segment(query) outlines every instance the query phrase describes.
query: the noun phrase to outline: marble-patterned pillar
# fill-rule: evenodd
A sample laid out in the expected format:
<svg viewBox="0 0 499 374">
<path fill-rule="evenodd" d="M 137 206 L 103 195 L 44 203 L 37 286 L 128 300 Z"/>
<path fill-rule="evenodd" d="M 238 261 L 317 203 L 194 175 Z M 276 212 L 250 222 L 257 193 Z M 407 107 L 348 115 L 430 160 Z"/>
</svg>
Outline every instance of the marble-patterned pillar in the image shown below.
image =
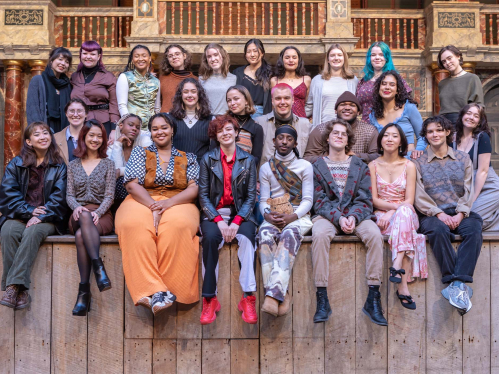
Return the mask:
<svg viewBox="0 0 499 374">
<path fill-rule="evenodd" d="M 433 114 L 435 115 L 439 113 L 440 109 L 439 94 L 438 87 L 438 83 L 449 76 L 449 72 L 448 71 L 444 69 L 440 69 L 436 63 L 433 63 L 431 67 L 433 80 L 432 78 L 433 90 Z"/>
<path fill-rule="evenodd" d="M 6 72 L 5 108 L 4 135 L 4 167 L 20 152 L 22 141 L 22 122 L 23 110 L 22 101 L 23 79 L 23 62 L 18 60 L 4 60 L 3 62 Z"/>
<path fill-rule="evenodd" d="M 32 77 L 33 77 L 37 75 L 41 75 L 42 73 L 45 69 L 46 65 L 46 61 L 42 60 L 33 60 L 29 62 L 29 66 L 31 67 L 31 71 Z"/>
</svg>

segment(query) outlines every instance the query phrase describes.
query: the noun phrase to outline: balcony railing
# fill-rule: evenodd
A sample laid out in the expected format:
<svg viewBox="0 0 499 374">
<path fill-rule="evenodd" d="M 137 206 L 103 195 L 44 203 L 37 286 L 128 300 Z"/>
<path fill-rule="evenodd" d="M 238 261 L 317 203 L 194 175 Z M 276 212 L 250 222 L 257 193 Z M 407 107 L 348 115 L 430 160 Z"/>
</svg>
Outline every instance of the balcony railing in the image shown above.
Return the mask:
<svg viewBox="0 0 499 374">
<path fill-rule="evenodd" d="M 499 31 L 498 27 L 499 17 L 499 5 L 484 5 L 481 11 L 480 18 L 480 27 L 482 35 L 482 43 L 485 45 L 499 45 Z"/>
<path fill-rule="evenodd" d="M 113 48 L 125 48 L 127 45 L 125 38 L 130 35 L 131 25 L 133 18 L 133 8 L 81 8 L 77 9 L 73 8 L 58 8 L 56 12 L 55 23 L 54 28 L 55 32 L 56 44 L 68 48 L 81 46 L 82 42 L 86 40 L 97 40 L 102 47 Z"/>
<path fill-rule="evenodd" d="M 326 18 L 326 0 L 315 0 L 291 1 L 287 0 L 237 1 L 220 0 L 210 2 L 202 1 L 194 2 L 163 0 L 158 1 L 158 14 L 160 30 L 160 34 L 175 35 L 252 35 L 287 36 L 324 35 Z"/>
<path fill-rule="evenodd" d="M 391 49 L 424 49 L 426 34 L 426 29 L 423 11 L 411 11 L 405 10 L 398 15 L 389 13 L 385 11 L 367 10 L 356 10 L 352 12 L 352 19 L 354 30 L 354 35 L 360 38 L 355 48 L 367 48 L 374 42 L 379 41 L 383 41 L 389 45 Z"/>
</svg>

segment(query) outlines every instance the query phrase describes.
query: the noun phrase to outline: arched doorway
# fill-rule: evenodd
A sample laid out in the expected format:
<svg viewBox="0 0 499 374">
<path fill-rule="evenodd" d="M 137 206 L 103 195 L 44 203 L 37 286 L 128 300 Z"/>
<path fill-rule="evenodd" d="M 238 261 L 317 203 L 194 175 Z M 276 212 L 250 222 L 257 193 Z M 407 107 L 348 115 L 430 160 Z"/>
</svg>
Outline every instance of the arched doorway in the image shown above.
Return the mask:
<svg viewBox="0 0 499 374">
<path fill-rule="evenodd" d="M 495 78 L 486 85 L 491 89 L 486 90 L 485 97 L 485 102 L 486 110 L 488 121 L 492 135 L 491 141 L 492 145 L 492 164 L 495 170 L 499 170 L 499 78 Z"/>
</svg>

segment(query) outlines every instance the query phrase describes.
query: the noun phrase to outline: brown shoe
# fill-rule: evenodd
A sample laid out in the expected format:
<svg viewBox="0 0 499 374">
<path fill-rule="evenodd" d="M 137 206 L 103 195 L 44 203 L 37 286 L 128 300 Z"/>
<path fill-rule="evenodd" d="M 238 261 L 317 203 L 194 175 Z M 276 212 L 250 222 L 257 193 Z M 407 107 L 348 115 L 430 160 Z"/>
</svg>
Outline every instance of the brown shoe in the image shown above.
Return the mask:
<svg viewBox="0 0 499 374">
<path fill-rule="evenodd" d="M 8 285 L 3 295 L 2 299 L 0 299 L 0 304 L 11 308 L 15 308 L 16 306 L 16 301 L 19 290 L 19 286 L 17 285 Z"/>
<path fill-rule="evenodd" d="M 287 292 L 284 301 L 279 305 L 278 310 L 278 316 L 283 316 L 287 314 L 291 311 L 292 302 L 292 298 L 290 294 L 288 293 Z"/>
<path fill-rule="evenodd" d="M 19 292 L 16 300 L 16 304 L 15 309 L 23 309 L 29 306 L 30 302 L 31 302 L 31 298 L 28 292 L 28 290 L 24 290 L 20 292 Z"/>
<path fill-rule="evenodd" d="M 276 317 L 278 316 L 278 314 L 279 302 L 275 299 L 269 296 L 266 296 L 263 304 L 261 310 L 266 313 L 270 314 Z"/>
<path fill-rule="evenodd" d="M 148 309 L 151 309 L 152 305 L 152 298 L 148 296 L 145 296 L 143 297 L 137 301 L 137 306 L 142 306 Z"/>
</svg>

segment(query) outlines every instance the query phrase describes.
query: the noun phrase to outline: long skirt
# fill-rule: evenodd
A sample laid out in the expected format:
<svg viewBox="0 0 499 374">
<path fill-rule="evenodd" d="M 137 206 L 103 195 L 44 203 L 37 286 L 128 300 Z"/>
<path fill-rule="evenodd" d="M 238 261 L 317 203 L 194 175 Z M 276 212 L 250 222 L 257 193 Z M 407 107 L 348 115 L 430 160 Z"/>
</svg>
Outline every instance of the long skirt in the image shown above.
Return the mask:
<svg viewBox="0 0 499 374">
<path fill-rule="evenodd" d="M 474 202 L 471 210 L 481 216 L 483 221 L 483 231 L 499 231 L 499 177 L 491 166 L 489 170 L 486 180 L 476 201 Z"/>
<path fill-rule="evenodd" d="M 198 229 L 200 216 L 199 211 L 194 204 L 186 204 L 176 205 L 162 213 L 157 236 L 153 221 L 152 210 L 135 200 L 129 194 L 116 213 L 116 229 L 122 254 L 122 260 L 126 283 L 134 304 L 143 297 L 162 291 L 169 291 L 175 295 L 180 303 L 189 304 L 199 301 L 199 285 L 198 280 L 199 258 L 199 239 L 196 235 Z M 151 196 L 155 201 L 168 199 L 161 196 Z"/>
</svg>

